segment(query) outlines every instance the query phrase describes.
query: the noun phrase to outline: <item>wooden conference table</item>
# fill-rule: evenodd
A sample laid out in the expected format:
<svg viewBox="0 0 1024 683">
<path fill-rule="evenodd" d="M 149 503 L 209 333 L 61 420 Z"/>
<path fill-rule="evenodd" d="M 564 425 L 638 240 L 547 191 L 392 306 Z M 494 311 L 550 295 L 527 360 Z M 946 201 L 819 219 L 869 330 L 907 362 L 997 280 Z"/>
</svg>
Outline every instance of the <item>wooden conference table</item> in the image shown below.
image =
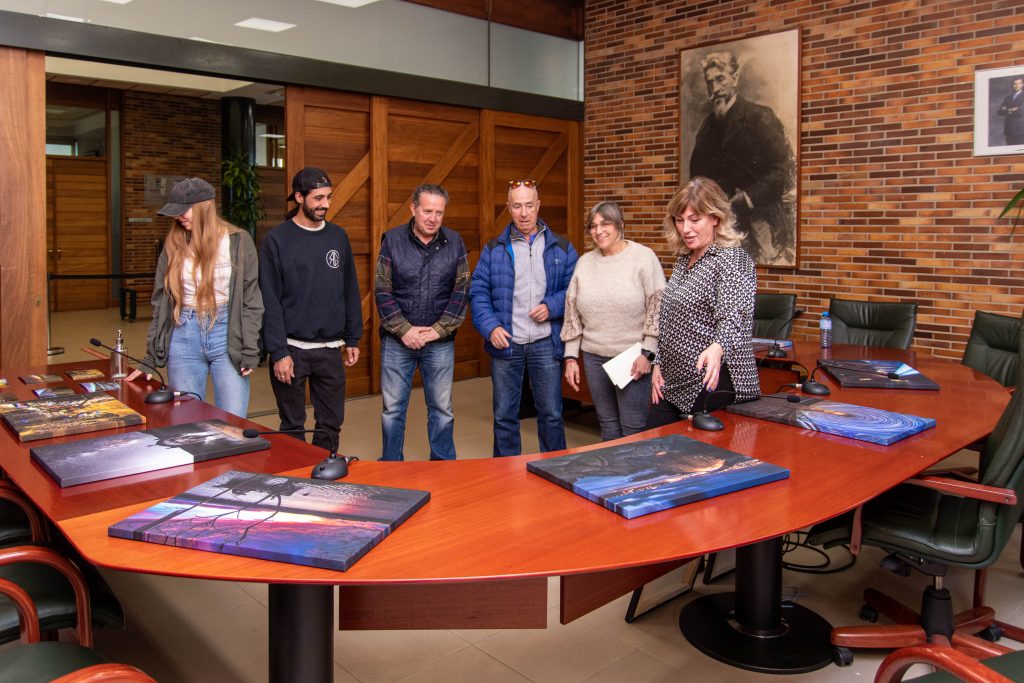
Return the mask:
<svg viewBox="0 0 1024 683">
<path fill-rule="evenodd" d="M 347 482 L 429 490 L 431 501 L 345 573 L 111 538 L 107 526 L 230 469 L 305 476 L 324 453 L 287 436 L 271 436 L 271 450 L 62 489 L 29 458 L 28 449 L 5 427 L 0 427 L 0 466 L 91 562 L 112 569 L 183 577 L 268 583 L 271 680 L 330 681 L 333 668 L 332 589 L 339 584 L 341 628 L 545 628 L 547 576 L 561 576 L 562 623 L 576 618 L 693 557 L 727 548 L 739 548 L 735 620 L 729 625 L 732 593 L 715 599 L 692 617 L 706 622 L 697 631 L 726 635 L 726 645 L 695 644 L 707 653 L 738 666 L 761 671 L 809 671 L 829 663 L 828 623 L 805 608 L 781 604 L 781 536 L 851 509 L 990 433 L 1009 397 L 998 383 L 956 362 L 908 352 L 836 346 L 832 358 L 901 358 L 937 382 L 940 391 L 841 389 L 819 371 L 835 399 L 936 418 L 937 427 L 886 447 L 719 412 L 725 430 L 701 433 L 685 422 L 645 433 L 646 437 L 679 433 L 791 469 L 791 478 L 629 521 L 526 471 L 526 462 L 559 453 L 445 462 L 376 462 L 370 452 L 352 466 Z M 250 424 L 193 399 L 160 405 L 145 405 L 146 385 L 131 383 L 112 395 L 147 415 L 149 428 L 218 417 L 237 424 Z M 17 377 L 34 371 L 62 372 L 72 367 L 106 367 L 103 363 L 78 363 L 35 368 L 7 368 L 0 371 L 21 399 L 32 395 Z M 796 359 L 813 368 L 820 349 L 797 346 Z M 773 392 L 779 384 L 765 373 L 762 391 Z M 92 433 L 33 444 L 88 438 Z"/>
</svg>

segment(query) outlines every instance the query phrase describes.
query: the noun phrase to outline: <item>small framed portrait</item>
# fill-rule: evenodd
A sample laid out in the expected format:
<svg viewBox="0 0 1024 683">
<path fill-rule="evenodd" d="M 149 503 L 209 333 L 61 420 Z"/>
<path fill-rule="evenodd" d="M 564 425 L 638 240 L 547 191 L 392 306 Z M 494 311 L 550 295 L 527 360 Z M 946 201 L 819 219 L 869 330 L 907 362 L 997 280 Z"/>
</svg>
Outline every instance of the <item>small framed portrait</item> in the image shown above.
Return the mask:
<svg viewBox="0 0 1024 683">
<path fill-rule="evenodd" d="M 974 155 L 979 156 L 1024 153 L 1024 65 L 975 71 L 974 108 Z"/>
<path fill-rule="evenodd" d="M 796 269 L 798 253 L 800 56 L 801 29 L 792 30 L 688 49 L 680 51 L 680 184 L 697 175 L 714 179 L 730 198 L 740 232 L 744 234 L 743 246 L 758 265 Z"/>
</svg>

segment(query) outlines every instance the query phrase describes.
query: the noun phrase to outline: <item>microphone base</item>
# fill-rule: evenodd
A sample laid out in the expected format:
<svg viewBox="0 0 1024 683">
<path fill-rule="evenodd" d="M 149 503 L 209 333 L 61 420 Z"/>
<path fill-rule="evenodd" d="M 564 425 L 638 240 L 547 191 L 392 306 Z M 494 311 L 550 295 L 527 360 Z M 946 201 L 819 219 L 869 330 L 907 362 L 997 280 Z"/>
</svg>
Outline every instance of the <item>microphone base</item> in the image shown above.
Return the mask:
<svg viewBox="0 0 1024 683">
<path fill-rule="evenodd" d="M 830 389 L 825 385 L 815 381 L 807 381 L 802 384 L 801 391 L 807 394 L 821 396 L 826 396 L 831 394 Z"/>
<path fill-rule="evenodd" d="M 349 472 L 349 458 L 332 454 L 314 467 L 311 472 L 310 477 L 314 479 L 327 480 L 335 480 L 343 478 L 347 476 Z"/>
<path fill-rule="evenodd" d="M 780 347 L 774 346 L 766 353 L 766 357 L 771 358 L 785 358 L 788 354 Z"/>
<path fill-rule="evenodd" d="M 147 395 L 144 401 L 149 404 L 157 404 L 171 402 L 174 398 L 174 394 L 172 390 L 166 389 L 163 389 L 154 391 Z"/>
</svg>

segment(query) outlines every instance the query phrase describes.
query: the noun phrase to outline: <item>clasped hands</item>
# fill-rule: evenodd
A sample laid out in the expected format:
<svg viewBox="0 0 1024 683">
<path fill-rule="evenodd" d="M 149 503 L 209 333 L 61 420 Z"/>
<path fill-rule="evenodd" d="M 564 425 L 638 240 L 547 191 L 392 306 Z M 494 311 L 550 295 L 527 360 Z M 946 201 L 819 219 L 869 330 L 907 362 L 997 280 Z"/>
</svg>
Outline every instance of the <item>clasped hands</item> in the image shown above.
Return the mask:
<svg viewBox="0 0 1024 683">
<path fill-rule="evenodd" d="M 413 326 L 401 337 L 401 341 L 407 348 L 415 350 L 423 348 L 428 343 L 438 340 L 440 336 L 432 327 L 424 326 Z"/>
<path fill-rule="evenodd" d="M 509 332 L 499 325 L 490 333 L 489 338 L 490 343 L 497 349 L 505 349 L 509 347 L 512 336 Z M 528 316 L 533 320 L 538 323 L 547 321 L 550 315 L 549 309 L 546 304 L 541 303 L 529 311 Z"/>
</svg>

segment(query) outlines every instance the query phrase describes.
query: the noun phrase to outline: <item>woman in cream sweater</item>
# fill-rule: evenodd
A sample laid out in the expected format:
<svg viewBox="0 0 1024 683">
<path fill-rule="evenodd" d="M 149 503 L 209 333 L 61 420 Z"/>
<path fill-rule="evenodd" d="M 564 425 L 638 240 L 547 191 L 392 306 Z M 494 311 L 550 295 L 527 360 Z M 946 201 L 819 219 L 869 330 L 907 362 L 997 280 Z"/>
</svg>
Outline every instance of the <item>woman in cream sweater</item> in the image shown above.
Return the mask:
<svg viewBox="0 0 1024 683">
<path fill-rule="evenodd" d="M 603 201 L 594 206 L 588 215 L 587 227 L 596 247 L 580 258 L 567 291 L 562 338 L 565 343 L 565 379 L 574 390 L 578 390 L 582 363 L 598 417 L 602 439 L 606 441 L 639 432 L 645 428 L 651 401 L 651 363 L 657 350 L 658 338 L 657 320 L 660 295 L 665 283 L 663 270 L 654 252 L 646 246 L 625 239 L 622 212 L 615 202 Z M 612 383 L 601 365 L 638 342 L 643 350 L 632 364 L 633 380 L 621 390 Z"/>
</svg>

